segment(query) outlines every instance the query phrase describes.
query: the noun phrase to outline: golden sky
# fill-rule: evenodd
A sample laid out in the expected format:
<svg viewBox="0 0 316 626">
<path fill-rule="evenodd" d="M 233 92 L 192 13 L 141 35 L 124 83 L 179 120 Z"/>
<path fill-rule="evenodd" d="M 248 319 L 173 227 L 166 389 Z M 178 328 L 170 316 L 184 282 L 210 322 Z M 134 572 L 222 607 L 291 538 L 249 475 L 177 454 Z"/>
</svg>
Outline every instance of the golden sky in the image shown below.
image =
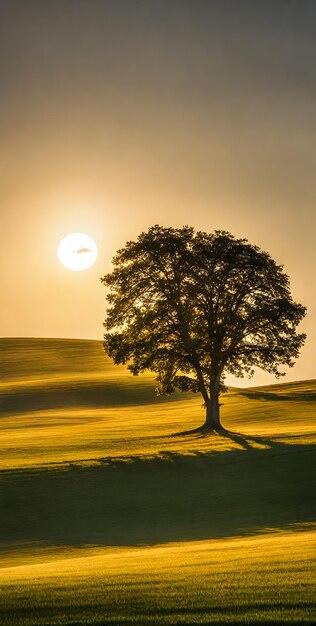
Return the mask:
<svg viewBox="0 0 316 626">
<path fill-rule="evenodd" d="M 118 247 L 155 223 L 174 226 L 188 224 L 203 230 L 225 229 L 269 251 L 290 276 L 294 298 L 308 307 L 308 315 L 302 326 L 309 336 L 300 359 L 286 380 L 314 378 L 313 360 L 316 332 L 314 274 L 315 270 L 316 56 L 315 28 L 316 3 L 309 1 L 162 0 L 0 0 L 0 135 L 1 291 L 0 332 L 2 336 L 24 336 L 101 338 L 105 291 L 98 278 L 111 269 L 111 259 Z M 72 231 L 84 231 L 95 239 L 99 249 L 98 261 L 88 270 L 79 273 L 66 270 L 57 260 L 56 251 L 60 238 Z M 274 382 L 271 376 L 257 375 L 253 382 Z"/>
</svg>

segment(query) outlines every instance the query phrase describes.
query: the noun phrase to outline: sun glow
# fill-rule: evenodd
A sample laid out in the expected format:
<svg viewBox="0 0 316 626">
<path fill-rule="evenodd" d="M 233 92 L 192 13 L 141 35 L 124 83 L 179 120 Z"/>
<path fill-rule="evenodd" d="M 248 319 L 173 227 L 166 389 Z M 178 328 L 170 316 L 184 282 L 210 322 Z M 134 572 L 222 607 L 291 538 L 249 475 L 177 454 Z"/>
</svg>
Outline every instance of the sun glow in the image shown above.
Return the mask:
<svg viewBox="0 0 316 626">
<path fill-rule="evenodd" d="M 63 238 L 60 242 L 57 251 L 57 257 L 63 266 L 73 271 L 79 271 L 87 269 L 93 265 L 97 257 L 97 247 L 95 242 L 89 235 L 82 233 L 71 233 Z"/>
</svg>

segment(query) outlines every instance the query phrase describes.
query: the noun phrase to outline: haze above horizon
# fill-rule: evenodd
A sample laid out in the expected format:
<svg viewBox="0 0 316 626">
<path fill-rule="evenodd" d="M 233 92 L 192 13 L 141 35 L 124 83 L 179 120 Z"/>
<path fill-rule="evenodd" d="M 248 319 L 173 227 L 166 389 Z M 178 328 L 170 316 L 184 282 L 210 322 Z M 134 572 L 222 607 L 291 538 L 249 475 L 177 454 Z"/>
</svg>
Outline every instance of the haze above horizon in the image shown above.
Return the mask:
<svg viewBox="0 0 316 626">
<path fill-rule="evenodd" d="M 314 347 L 316 340 L 315 295 L 313 289 L 315 260 L 315 140 L 316 45 L 314 35 L 316 5 L 306 0 L 299 3 L 234 1 L 214 2 L 179 0 L 139 0 L 131 4 L 128 0 L 44 3 L 3 0 L 0 5 L 0 43 L 1 145 L 0 149 L 2 242 L 0 251 L 2 303 L 0 317 L 0 336 L 102 338 L 106 294 L 98 278 L 111 269 L 111 260 L 117 249 L 156 222 L 164 226 L 192 225 L 198 230 L 224 229 L 265 249 L 290 275 L 293 297 L 309 309 L 301 329 L 307 333 L 307 342 L 296 365 L 281 382 L 314 378 Z M 85 272 L 72 272 L 60 266 L 56 254 L 57 245 L 66 234 L 80 231 L 95 239 L 99 252 L 97 262 Z M 253 380 L 238 381 L 238 385 L 273 384 L 275 378 L 259 373 Z"/>
</svg>

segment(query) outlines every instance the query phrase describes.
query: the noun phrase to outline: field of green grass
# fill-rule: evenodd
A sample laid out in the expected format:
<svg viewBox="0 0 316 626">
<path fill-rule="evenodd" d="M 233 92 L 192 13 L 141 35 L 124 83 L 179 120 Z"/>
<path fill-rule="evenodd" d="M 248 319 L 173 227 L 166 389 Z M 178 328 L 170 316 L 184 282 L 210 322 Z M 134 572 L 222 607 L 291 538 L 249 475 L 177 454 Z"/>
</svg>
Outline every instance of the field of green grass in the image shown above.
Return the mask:
<svg viewBox="0 0 316 626">
<path fill-rule="evenodd" d="M 2 339 L 0 447 L 1 494 L 1 579 L 0 623 L 8 625 L 161 624 L 316 624 L 313 558 L 315 551 L 315 412 L 316 380 L 245 389 L 232 389 L 222 397 L 222 420 L 229 434 L 208 436 L 180 434 L 201 425 L 204 416 L 200 398 L 191 394 L 176 394 L 169 397 L 155 397 L 155 379 L 149 374 L 133 378 L 125 367 L 114 366 L 104 355 L 100 342 L 74 340 Z"/>
</svg>

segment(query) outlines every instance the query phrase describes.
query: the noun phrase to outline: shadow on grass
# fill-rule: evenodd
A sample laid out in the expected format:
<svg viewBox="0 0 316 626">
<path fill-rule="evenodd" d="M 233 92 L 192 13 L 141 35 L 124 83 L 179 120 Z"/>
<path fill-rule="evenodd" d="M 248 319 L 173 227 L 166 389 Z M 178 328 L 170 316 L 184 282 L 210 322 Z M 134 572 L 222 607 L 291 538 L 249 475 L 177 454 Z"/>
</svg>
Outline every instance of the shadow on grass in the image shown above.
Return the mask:
<svg viewBox="0 0 316 626">
<path fill-rule="evenodd" d="M 39 386 L 26 385 L 21 389 L 17 388 L 7 393 L 1 393 L 1 415 L 7 415 L 54 409 L 63 409 L 110 408 L 129 405 L 137 406 L 145 404 L 162 404 L 170 401 L 169 396 L 156 396 L 154 383 L 146 384 L 137 381 L 132 384 L 127 384 L 113 380 L 109 382 L 105 380 L 67 380 L 48 381 L 47 385 Z M 192 393 L 185 393 L 178 392 L 173 395 L 173 400 L 183 400 L 194 397 Z"/>
<path fill-rule="evenodd" d="M 211 622 L 203 620 L 203 624 L 215 624 L 214 619 L 215 615 L 230 617 L 233 624 L 255 624 L 259 625 L 268 623 L 263 619 L 266 612 L 270 618 L 274 611 L 294 611 L 308 609 L 312 611 L 316 606 L 313 602 L 288 602 L 265 603 L 247 602 L 238 605 L 230 604 L 198 606 L 159 607 L 159 606 L 149 609 L 142 605 L 138 611 L 136 598 L 130 607 L 124 598 L 124 611 L 122 611 L 122 595 L 119 589 L 115 599 L 111 596 L 111 601 L 108 606 L 105 598 L 99 603 L 85 603 L 78 607 L 71 605 L 68 610 L 70 620 L 78 619 L 78 621 L 69 621 L 69 624 L 79 624 L 90 623 L 95 625 L 110 624 L 153 624 L 152 618 L 161 619 L 167 618 L 180 616 L 181 622 L 171 622 L 175 624 L 196 624 L 196 617 L 201 616 L 205 617 L 210 616 Z M 67 624 L 65 613 L 65 607 L 59 607 L 53 604 L 48 604 L 44 606 L 36 606 L 36 600 L 33 608 L 21 607 L 14 607 L 12 617 L 19 619 L 23 616 L 28 622 L 29 618 L 39 617 L 56 618 L 60 613 L 64 614 L 62 624 Z M 262 619 L 248 621 L 253 612 L 262 613 Z M 286 624 L 296 624 L 301 623 L 298 617 L 294 622 L 286 620 Z M 273 620 L 268 622 L 278 624 L 284 624 L 284 621 Z M 6 613 L 7 607 L 2 611 L 0 606 L 0 615 Z M 243 621 L 238 620 L 242 616 L 246 617 Z M 183 622 L 184 616 L 187 616 L 187 621 Z M 116 615 L 120 615 L 117 623 Z M 102 621 L 98 620 L 102 614 Z M 88 622 L 82 622 L 88 618 Z M 193 618 L 192 623 L 189 616 Z M 138 586 L 136 582 L 135 589 Z"/>
<path fill-rule="evenodd" d="M 247 435 L 240 433 L 224 430 L 221 434 L 221 436 L 234 442 L 238 444 L 241 448 L 250 450 L 254 448 L 259 445 L 260 446 L 270 448 L 283 448 L 287 445 L 275 438 L 258 436 Z"/>
<path fill-rule="evenodd" d="M 176 541 L 194 540 L 255 533 L 265 528 L 275 528 L 312 521 L 314 517 L 315 467 L 314 459 L 315 445 L 285 445 L 271 439 L 231 433 L 224 434 L 242 447 L 224 452 L 194 452 L 186 455 L 165 451 L 159 457 L 143 458 L 136 456 L 120 460 L 106 457 L 97 464 L 89 467 L 77 465 L 67 466 L 62 470 L 42 470 L 2 473 L 1 516 L 2 539 L 6 542 L 43 542 L 49 545 L 145 545 Z"/>
<path fill-rule="evenodd" d="M 204 432 L 202 427 L 190 430 L 176 433 L 170 436 L 173 438 L 189 438 L 189 440 L 200 439 L 206 439 L 218 441 L 222 438 L 227 439 L 239 445 L 242 449 L 251 450 L 259 446 L 268 448 L 281 447 L 285 445 L 284 443 L 277 438 L 257 436 L 250 435 L 227 430 L 223 428 L 220 432 Z M 297 438 L 297 435 L 293 436 Z"/>
<path fill-rule="evenodd" d="M 87 611 L 85 606 L 76 610 L 73 606 L 56 608 L 54 610 L 34 608 L 30 610 L 23 608 L 19 611 L 15 608 L 8 611 L 7 606 L 0 614 L 4 618 L 14 619 L 15 626 L 32 626 L 38 623 L 38 619 L 48 619 L 42 624 L 61 624 L 65 626 L 85 626 L 89 624 L 93 626 L 122 626 L 126 625 L 147 626 L 161 626 L 165 624 L 172 624 L 176 626 L 193 626 L 198 623 L 208 626 L 217 626 L 221 624 L 232 624 L 236 626 L 245 626 L 250 624 L 254 626 L 266 626 L 270 624 L 277 626 L 298 626 L 302 624 L 315 624 L 315 621 L 307 621 L 305 616 L 291 618 L 287 615 L 285 620 L 273 619 L 274 607 L 269 611 L 269 603 L 261 610 L 262 618 L 257 619 L 252 617 L 252 612 L 258 612 L 256 606 L 246 611 L 244 619 L 241 619 L 242 611 L 231 611 L 224 609 L 210 609 L 200 613 L 198 609 L 195 613 L 185 610 L 180 611 L 161 614 L 159 609 L 148 614 L 142 610 L 136 612 L 134 608 L 127 614 L 125 601 L 126 613 L 122 615 L 122 610 L 110 611 L 106 603 L 95 606 L 91 611 Z M 314 605 L 308 605 L 307 609 L 311 612 Z M 195 621 L 202 616 L 203 622 Z M 13 624 L 13 622 L 4 621 L 5 624 Z M 280 611 L 284 607 L 280 606 L 276 610 Z M 288 611 L 294 610 L 290 605 Z M 52 619 L 59 620 L 52 623 Z"/>
<path fill-rule="evenodd" d="M 294 392 L 289 394 L 281 393 L 277 391 L 273 392 L 265 391 L 260 391 L 250 390 L 238 388 L 237 395 L 246 397 L 253 400 L 268 401 L 316 401 L 316 394 L 315 390 L 303 392 Z"/>
</svg>

